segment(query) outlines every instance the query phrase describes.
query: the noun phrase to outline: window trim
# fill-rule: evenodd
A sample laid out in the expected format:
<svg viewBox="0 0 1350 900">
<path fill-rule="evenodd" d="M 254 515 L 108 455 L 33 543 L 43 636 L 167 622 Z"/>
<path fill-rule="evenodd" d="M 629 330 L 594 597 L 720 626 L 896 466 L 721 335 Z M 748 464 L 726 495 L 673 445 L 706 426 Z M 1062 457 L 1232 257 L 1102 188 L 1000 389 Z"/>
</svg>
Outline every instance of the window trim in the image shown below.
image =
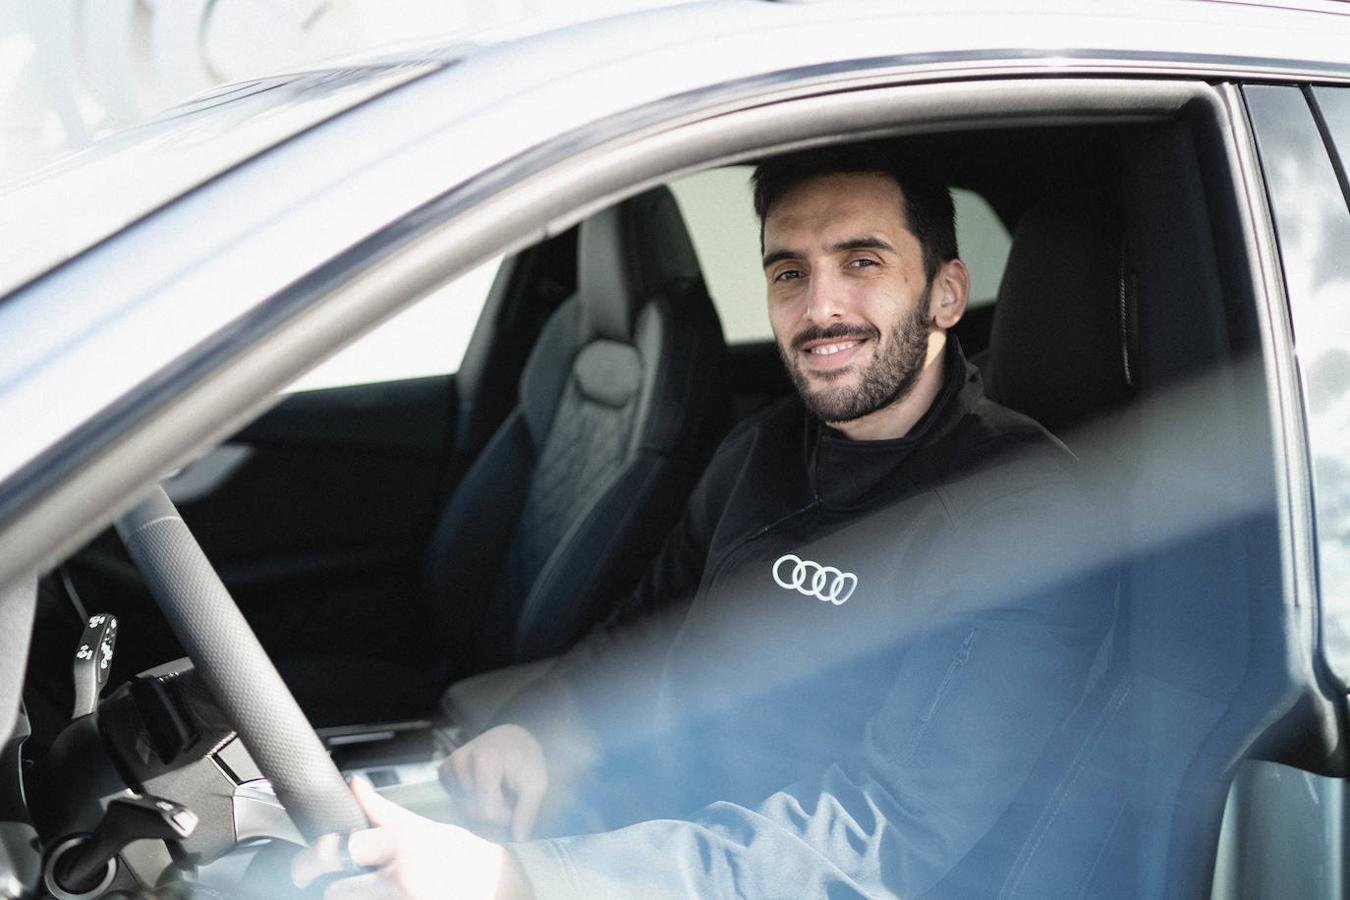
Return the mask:
<svg viewBox="0 0 1350 900">
<path fill-rule="evenodd" d="M 1254 130 L 1240 87 L 1231 83 L 1222 87 L 1222 95 L 1229 112 L 1237 167 L 1241 177 L 1239 197 L 1248 254 L 1258 267 L 1253 276 L 1265 303 L 1260 320 L 1270 418 L 1276 425 L 1275 455 L 1283 563 L 1283 594 L 1293 608 L 1317 610 L 1315 536 L 1307 442 L 1302 413 L 1302 396 L 1293 349 L 1293 333 L 1273 214 L 1258 154 Z"/>
</svg>

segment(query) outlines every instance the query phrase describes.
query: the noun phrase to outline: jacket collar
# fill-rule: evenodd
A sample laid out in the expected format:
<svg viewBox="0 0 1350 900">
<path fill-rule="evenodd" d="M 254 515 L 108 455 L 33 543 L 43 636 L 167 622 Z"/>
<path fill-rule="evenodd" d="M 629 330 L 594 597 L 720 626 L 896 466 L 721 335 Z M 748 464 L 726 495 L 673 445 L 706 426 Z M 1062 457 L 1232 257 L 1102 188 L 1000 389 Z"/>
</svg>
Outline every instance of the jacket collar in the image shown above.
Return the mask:
<svg viewBox="0 0 1350 900">
<path fill-rule="evenodd" d="M 904 482 L 913 485 L 913 477 L 905 477 L 909 467 L 899 471 L 912 456 L 923 452 L 943 440 L 984 395 L 978 370 L 966 360 L 955 337 L 949 335 L 945 355 L 944 383 L 933 403 L 909 432 L 900 438 L 872 441 L 854 441 L 811 416 L 807 418 L 805 441 L 808 477 L 812 496 L 826 509 L 844 511 L 866 506 L 883 496 L 892 497 L 898 476 L 904 477 Z"/>
</svg>

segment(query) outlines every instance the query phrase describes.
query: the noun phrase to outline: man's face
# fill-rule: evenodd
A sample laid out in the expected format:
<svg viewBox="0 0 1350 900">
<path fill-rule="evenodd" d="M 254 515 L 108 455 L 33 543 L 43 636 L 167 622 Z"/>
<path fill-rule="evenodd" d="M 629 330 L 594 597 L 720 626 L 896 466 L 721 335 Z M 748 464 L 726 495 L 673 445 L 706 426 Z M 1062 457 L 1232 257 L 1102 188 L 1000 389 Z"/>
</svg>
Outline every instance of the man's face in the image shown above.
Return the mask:
<svg viewBox="0 0 1350 900">
<path fill-rule="evenodd" d="M 929 307 L 933 284 L 925 277 L 921 246 L 904 221 L 902 192 L 893 178 L 878 174 L 838 174 L 813 178 L 790 189 L 768 209 L 764 223 L 764 267 L 768 288 L 769 317 L 783 360 L 809 411 L 826 422 L 849 422 L 902 400 L 914 386 L 926 362 L 933 326 Z"/>
</svg>

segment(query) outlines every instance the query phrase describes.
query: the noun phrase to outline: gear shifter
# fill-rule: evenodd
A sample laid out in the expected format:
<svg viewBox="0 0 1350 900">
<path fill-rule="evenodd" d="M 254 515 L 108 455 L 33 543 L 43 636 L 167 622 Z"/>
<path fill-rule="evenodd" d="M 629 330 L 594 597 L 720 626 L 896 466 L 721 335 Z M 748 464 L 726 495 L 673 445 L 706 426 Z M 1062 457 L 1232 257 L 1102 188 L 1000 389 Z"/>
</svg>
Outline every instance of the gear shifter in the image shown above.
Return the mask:
<svg viewBox="0 0 1350 900">
<path fill-rule="evenodd" d="M 73 718 L 79 718 L 93 712 L 97 704 L 100 692 L 108 680 L 117 634 L 118 624 L 116 616 L 100 613 L 90 617 L 79 642 L 74 659 L 74 701 Z"/>
</svg>

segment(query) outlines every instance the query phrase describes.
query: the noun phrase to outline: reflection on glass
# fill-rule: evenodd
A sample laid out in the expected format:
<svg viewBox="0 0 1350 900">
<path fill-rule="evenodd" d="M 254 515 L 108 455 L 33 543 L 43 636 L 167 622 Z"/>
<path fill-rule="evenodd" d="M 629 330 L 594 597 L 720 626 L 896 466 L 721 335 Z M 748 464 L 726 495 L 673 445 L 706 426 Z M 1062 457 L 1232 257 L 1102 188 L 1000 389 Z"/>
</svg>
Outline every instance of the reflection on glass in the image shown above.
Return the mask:
<svg viewBox="0 0 1350 900">
<path fill-rule="evenodd" d="M 367 70 L 345 70 L 275 78 L 226 87 L 169 110 L 145 124 L 104 139 L 18 183 L 4 187 L 5 202 L 0 208 L 0 228 L 6 236 L 5 252 L 0 254 L 0 287 L 13 288 L 158 207 L 255 154 L 362 101 L 407 82 L 431 69 L 429 65 L 406 65 Z"/>
<path fill-rule="evenodd" d="M 1328 660 L 1345 679 L 1350 658 L 1350 462 L 1350 330 L 1344 303 L 1350 287 L 1350 213 L 1316 123 L 1295 88 L 1249 88 L 1247 98 L 1257 132 L 1263 167 L 1269 180 L 1295 334 L 1295 346 L 1303 381 L 1313 473 L 1320 587 L 1323 609 L 1323 641 Z M 1350 94 L 1344 89 L 1317 89 L 1314 95 L 1344 162 L 1350 149 Z"/>
</svg>

